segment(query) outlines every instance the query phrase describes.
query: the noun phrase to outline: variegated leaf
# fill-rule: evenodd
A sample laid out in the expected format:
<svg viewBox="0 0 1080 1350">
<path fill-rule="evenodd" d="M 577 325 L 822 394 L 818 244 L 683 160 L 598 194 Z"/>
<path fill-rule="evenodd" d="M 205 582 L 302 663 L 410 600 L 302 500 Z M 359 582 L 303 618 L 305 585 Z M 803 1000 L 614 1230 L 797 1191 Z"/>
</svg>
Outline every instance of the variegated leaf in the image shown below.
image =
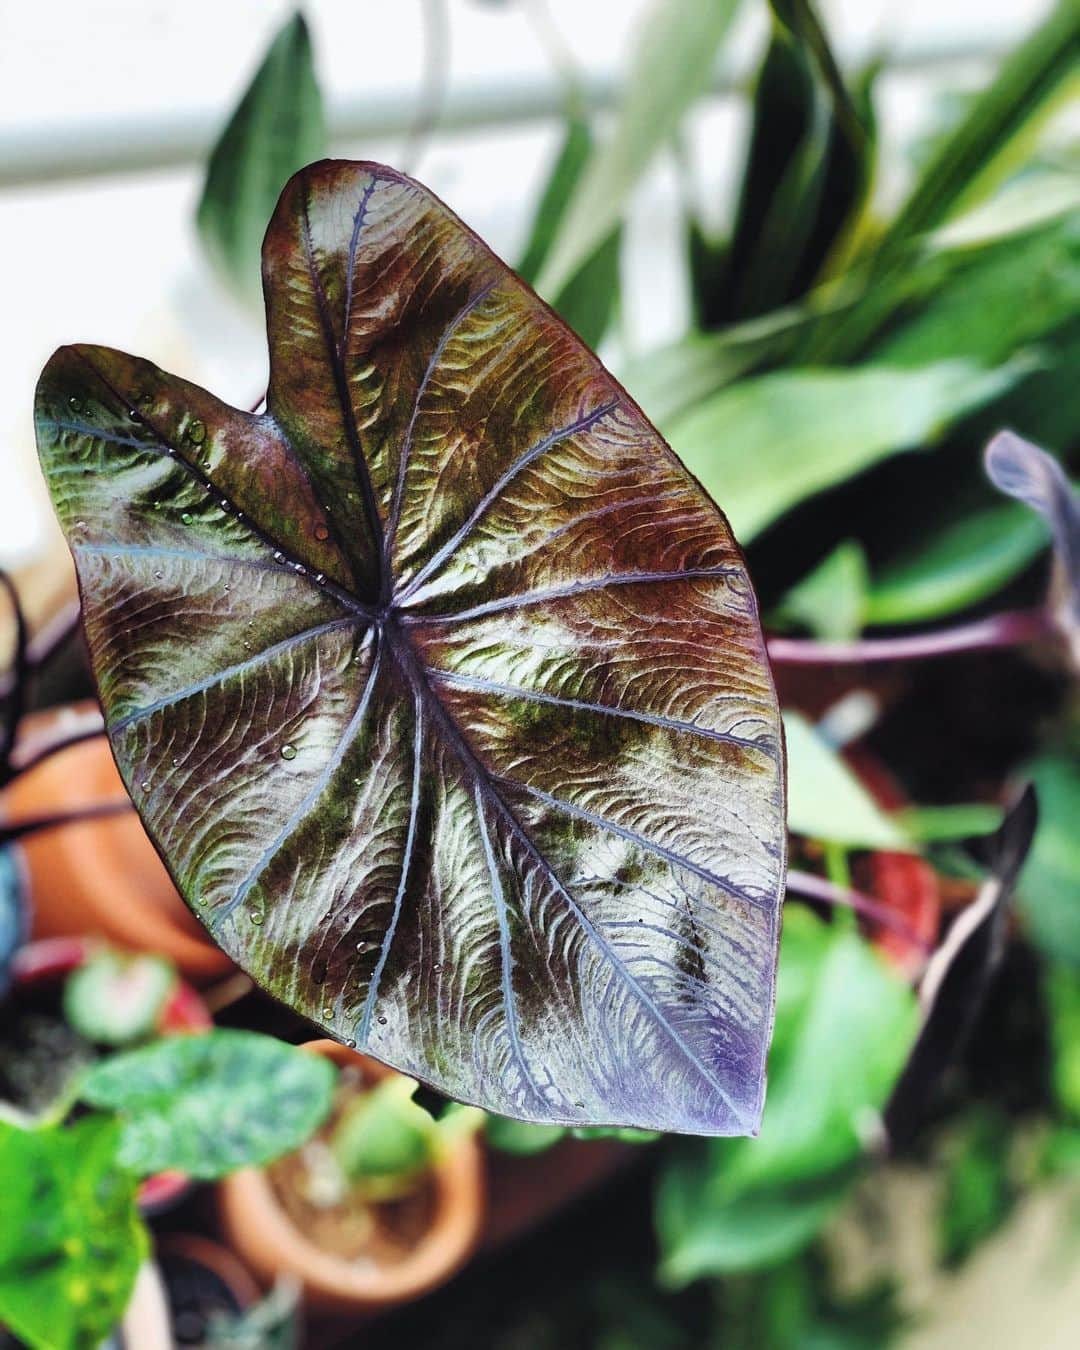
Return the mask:
<svg viewBox="0 0 1080 1350">
<path fill-rule="evenodd" d="M 41 460 L 79 571 L 87 632 L 112 746 L 131 796 L 183 894 L 221 945 L 268 990 L 334 1035 L 461 1099 L 528 1120 L 723 1133 L 754 1131 L 762 1104 L 784 861 L 782 739 L 753 593 L 725 519 L 594 356 L 449 210 L 417 183 L 372 163 L 321 162 L 295 176 L 284 191 L 263 247 L 272 373 L 265 415 L 245 414 L 146 362 L 100 347 L 63 347 L 46 366 L 36 408 Z"/>
</svg>

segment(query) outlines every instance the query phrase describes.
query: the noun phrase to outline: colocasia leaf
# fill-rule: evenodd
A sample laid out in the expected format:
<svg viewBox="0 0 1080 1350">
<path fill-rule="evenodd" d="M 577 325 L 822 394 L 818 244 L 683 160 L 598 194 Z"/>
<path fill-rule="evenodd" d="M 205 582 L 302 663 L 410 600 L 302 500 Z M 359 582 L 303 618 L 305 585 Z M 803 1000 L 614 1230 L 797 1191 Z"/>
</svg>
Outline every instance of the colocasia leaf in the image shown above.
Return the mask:
<svg viewBox="0 0 1080 1350">
<path fill-rule="evenodd" d="M 41 461 L 79 570 L 89 642 L 113 750 L 134 802 L 182 892 L 223 947 L 268 990 L 326 1029 L 452 1096 L 527 1120 L 722 1133 L 754 1131 L 762 1103 L 784 859 L 783 766 L 778 714 L 751 587 L 725 519 L 591 353 L 461 222 L 420 185 L 378 165 L 323 161 L 290 180 L 268 230 L 263 256 L 272 367 L 266 415 L 246 415 L 146 362 L 100 347 L 61 348 L 39 383 L 37 414 Z"/>
</svg>

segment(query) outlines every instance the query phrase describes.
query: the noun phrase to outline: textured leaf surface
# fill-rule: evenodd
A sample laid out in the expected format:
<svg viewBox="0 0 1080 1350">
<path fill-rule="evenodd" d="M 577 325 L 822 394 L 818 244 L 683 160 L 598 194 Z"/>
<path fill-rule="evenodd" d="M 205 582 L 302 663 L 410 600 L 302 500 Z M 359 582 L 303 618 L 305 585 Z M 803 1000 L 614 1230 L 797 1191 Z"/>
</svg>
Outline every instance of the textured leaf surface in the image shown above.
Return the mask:
<svg viewBox="0 0 1080 1350">
<path fill-rule="evenodd" d="M 119 1149 L 120 1162 L 140 1176 L 174 1169 L 205 1180 L 219 1177 L 242 1166 L 262 1165 L 300 1146 L 321 1123 L 330 1109 L 336 1073 L 329 1061 L 266 1036 L 238 1030 L 215 1030 L 204 1035 L 167 1037 L 140 1049 L 114 1055 L 92 1067 L 81 1085 L 81 1097 L 93 1106 L 120 1113 L 124 1127 Z"/>
<path fill-rule="evenodd" d="M 268 231 L 264 259 L 272 369 L 266 416 L 247 415 L 145 362 L 102 348 L 61 348 L 38 388 L 41 459 L 78 565 L 90 647 L 114 752 L 130 793 L 183 893 L 225 949 L 273 993 L 338 1037 L 457 1097 L 521 1119 L 724 1133 L 753 1130 L 760 1115 L 784 856 L 783 777 L 778 715 L 751 587 L 725 520 L 618 386 L 557 318 L 424 188 L 380 166 L 324 161 L 291 179 Z"/>
</svg>

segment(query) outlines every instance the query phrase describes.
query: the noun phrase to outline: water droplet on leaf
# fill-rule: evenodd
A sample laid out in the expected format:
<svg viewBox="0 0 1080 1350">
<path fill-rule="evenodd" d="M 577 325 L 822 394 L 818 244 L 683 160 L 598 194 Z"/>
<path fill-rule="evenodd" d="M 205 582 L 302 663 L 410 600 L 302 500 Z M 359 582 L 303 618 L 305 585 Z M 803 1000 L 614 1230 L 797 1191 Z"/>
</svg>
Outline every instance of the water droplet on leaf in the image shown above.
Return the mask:
<svg viewBox="0 0 1080 1350">
<path fill-rule="evenodd" d="M 264 918 L 263 910 L 253 909 L 249 911 L 249 918 L 252 924 L 258 926 L 262 925 Z"/>
<path fill-rule="evenodd" d="M 282 758 L 288 761 L 295 759 L 297 752 L 296 747 L 290 743 L 287 743 L 282 746 L 280 751 Z"/>
<path fill-rule="evenodd" d="M 191 513 L 186 511 L 181 514 L 181 522 L 186 525 L 191 525 L 194 519 Z"/>
<path fill-rule="evenodd" d="M 205 426 L 201 420 L 195 419 L 188 425 L 187 434 L 189 438 L 194 444 L 199 445 L 204 442 L 206 435 L 206 430 Z"/>
</svg>

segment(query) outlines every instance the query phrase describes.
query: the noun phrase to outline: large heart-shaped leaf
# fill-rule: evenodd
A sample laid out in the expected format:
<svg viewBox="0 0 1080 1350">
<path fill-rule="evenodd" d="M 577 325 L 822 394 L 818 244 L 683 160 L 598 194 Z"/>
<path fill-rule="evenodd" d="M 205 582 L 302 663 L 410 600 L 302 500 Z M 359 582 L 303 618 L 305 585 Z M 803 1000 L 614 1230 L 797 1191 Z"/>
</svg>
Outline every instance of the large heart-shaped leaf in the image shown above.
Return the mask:
<svg viewBox="0 0 1080 1350">
<path fill-rule="evenodd" d="M 748 575 L 723 517 L 596 359 L 477 238 L 421 186 L 381 166 L 325 161 L 298 174 L 285 189 L 263 246 L 272 369 L 266 415 L 244 414 L 146 362 L 100 347 L 61 348 L 39 383 L 37 415 L 41 459 L 80 574 L 87 632 L 112 746 L 129 791 L 182 892 L 223 947 L 269 990 L 336 1036 L 461 1099 L 528 1120 L 726 1133 L 754 1130 L 761 1110 L 784 856 L 782 748 L 777 708 Z"/>
</svg>

